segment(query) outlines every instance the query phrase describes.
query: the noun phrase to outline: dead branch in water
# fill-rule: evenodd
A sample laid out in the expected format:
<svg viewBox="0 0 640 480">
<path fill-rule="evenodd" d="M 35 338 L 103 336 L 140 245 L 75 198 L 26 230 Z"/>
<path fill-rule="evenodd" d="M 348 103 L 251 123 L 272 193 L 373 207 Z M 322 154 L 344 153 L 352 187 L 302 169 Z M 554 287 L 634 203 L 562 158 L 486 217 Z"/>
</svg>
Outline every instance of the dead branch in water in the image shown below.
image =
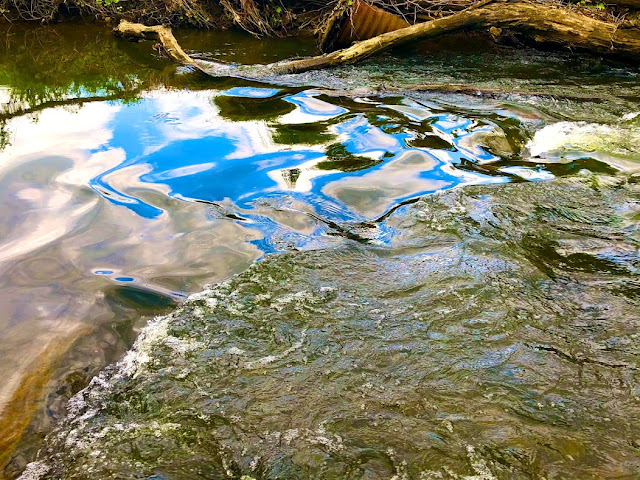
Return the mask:
<svg viewBox="0 0 640 480">
<path fill-rule="evenodd" d="M 114 30 L 114 34 L 129 38 L 146 39 L 150 38 L 158 41 L 162 47 L 167 56 L 174 61 L 181 64 L 186 65 L 196 66 L 195 61 L 188 55 L 183 50 L 175 38 L 170 28 L 162 25 L 152 26 L 146 26 L 141 24 L 128 22 L 123 20 Z"/>
<path fill-rule="evenodd" d="M 596 19 L 555 6 L 548 6 L 521 1 L 511 2 L 507 0 L 484 0 L 463 11 L 448 16 L 387 33 L 356 43 L 350 47 L 315 57 L 277 62 L 269 65 L 246 65 L 234 66 L 210 62 L 196 62 L 183 51 L 167 27 L 148 27 L 123 21 L 115 32 L 126 37 L 145 38 L 145 34 L 156 37 L 170 57 L 181 64 L 194 66 L 210 76 L 219 77 L 225 76 L 252 79 L 261 79 L 286 74 L 298 73 L 356 63 L 386 50 L 417 40 L 433 38 L 461 31 L 490 31 L 494 36 L 507 32 L 517 32 L 539 43 L 552 43 L 602 54 L 640 58 L 640 27 L 632 24 L 616 24 Z"/>
</svg>

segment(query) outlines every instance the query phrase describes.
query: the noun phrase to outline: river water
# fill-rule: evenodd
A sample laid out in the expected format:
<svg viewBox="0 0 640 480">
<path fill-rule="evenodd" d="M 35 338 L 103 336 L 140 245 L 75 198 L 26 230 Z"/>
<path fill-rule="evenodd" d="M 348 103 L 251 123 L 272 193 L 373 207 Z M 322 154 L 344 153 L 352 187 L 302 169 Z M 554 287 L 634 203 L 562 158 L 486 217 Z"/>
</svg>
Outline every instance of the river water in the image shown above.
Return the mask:
<svg viewBox="0 0 640 480">
<path fill-rule="evenodd" d="M 0 71 L 0 256 L 2 316 L 0 322 L 1 457 L 8 478 L 141 478 L 398 478 L 636 478 L 640 468 L 639 293 L 640 189 L 640 69 L 573 54 L 551 54 L 490 46 L 476 37 L 422 44 L 352 67 L 273 79 L 269 84 L 233 79 L 207 79 L 154 57 L 149 44 L 130 44 L 97 27 L 65 25 L 38 29 L 13 26 L 1 32 Z M 312 38 L 256 40 L 239 33 L 181 32 L 178 39 L 195 57 L 258 64 L 316 53 Z M 462 85 L 458 94 L 432 85 Z"/>
</svg>

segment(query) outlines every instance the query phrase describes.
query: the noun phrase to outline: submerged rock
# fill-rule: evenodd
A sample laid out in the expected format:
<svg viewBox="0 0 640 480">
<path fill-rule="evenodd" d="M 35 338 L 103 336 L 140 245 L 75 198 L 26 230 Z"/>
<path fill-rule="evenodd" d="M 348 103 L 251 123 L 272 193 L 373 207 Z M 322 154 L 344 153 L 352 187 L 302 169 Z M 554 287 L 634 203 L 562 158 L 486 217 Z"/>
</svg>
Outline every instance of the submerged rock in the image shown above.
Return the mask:
<svg viewBox="0 0 640 480">
<path fill-rule="evenodd" d="M 398 231 L 393 245 L 382 247 L 355 243 L 337 248 L 269 256 L 243 274 L 190 297 L 182 307 L 148 325 L 125 360 L 108 368 L 70 402 L 68 416 L 47 439 L 47 447 L 22 478 L 252 478 L 256 479 L 435 478 L 593 478 L 633 476 L 640 468 L 636 439 L 640 434 L 637 358 L 640 353 L 638 292 L 640 187 L 621 176 L 577 176 L 549 182 L 468 187 L 430 196 L 398 210 L 387 221 Z"/>
</svg>

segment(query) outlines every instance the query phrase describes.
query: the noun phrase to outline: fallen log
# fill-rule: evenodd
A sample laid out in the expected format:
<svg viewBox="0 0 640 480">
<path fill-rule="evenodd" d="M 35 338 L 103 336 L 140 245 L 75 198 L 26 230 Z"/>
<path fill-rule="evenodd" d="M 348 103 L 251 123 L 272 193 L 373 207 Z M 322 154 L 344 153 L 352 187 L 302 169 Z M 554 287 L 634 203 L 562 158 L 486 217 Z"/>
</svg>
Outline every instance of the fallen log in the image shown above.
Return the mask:
<svg viewBox="0 0 640 480">
<path fill-rule="evenodd" d="M 158 41 L 167 56 L 174 61 L 181 64 L 196 66 L 196 62 L 187 54 L 183 50 L 175 38 L 170 28 L 162 25 L 150 26 L 146 26 L 142 24 L 134 23 L 123 20 L 114 30 L 114 34 L 125 37 L 135 39 L 146 39 L 150 38 Z"/>
<path fill-rule="evenodd" d="M 219 63 L 195 61 L 182 50 L 167 27 L 151 27 L 123 22 L 116 28 L 116 33 L 127 37 L 144 38 L 144 34 L 155 35 L 171 58 L 180 63 L 193 66 L 213 77 L 235 77 L 257 80 L 356 63 L 384 51 L 412 41 L 433 38 L 462 31 L 516 32 L 525 36 L 538 43 L 552 43 L 605 55 L 613 55 L 630 59 L 640 59 L 640 27 L 632 24 L 616 24 L 596 19 L 558 7 L 520 1 L 498 0 L 486 0 L 456 14 L 386 33 L 357 43 L 350 47 L 315 57 L 282 61 L 267 65 L 241 65 L 237 66 Z"/>
<path fill-rule="evenodd" d="M 409 20 L 413 17 L 418 17 L 437 12 L 448 13 L 464 10 L 480 0 L 367 0 L 373 5 L 384 9 L 397 15 L 403 16 Z M 634 10 L 640 9 L 640 0 L 603 0 L 603 4 L 608 8 L 628 8 Z M 587 9 L 589 4 L 594 8 L 600 0 L 588 0 L 585 2 L 573 1 L 564 2 L 568 4 L 583 4 Z"/>
</svg>

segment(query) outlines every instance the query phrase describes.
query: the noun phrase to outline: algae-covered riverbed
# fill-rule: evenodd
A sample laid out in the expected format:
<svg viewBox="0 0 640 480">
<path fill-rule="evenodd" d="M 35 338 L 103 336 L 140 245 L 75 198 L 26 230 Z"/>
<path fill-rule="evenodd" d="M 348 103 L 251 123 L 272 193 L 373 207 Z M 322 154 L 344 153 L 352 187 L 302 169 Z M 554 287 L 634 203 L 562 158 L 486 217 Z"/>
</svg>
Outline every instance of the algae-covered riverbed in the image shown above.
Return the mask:
<svg viewBox="0 0 640 480">
<path fill-rule="evenodd" d="M 640 468 L 639 291 L 640 153 L 640 69 L 589 57 L 491 47 L 475 36 L 458 39 L 458 45 L 423 42 L 408 52 L 392 52 L 359 66 L 278 78 L 262 84 L 235 79 L 207 79 L 150 55 L 148 44 L 130 44 L 97 27 L 65 25 L 40 29 L 13 26 L 1 34 L 0 262 L 3 314 L 0 323 L 1 458 L 7 478 L 252 478 L 256 479 L 585 478 L 636 478 Z M 316 52 L 312 38 L 259 40 L 237 33 L 177 32 L 181 43 L 194 57 L 258 64 Z M 465 86 L 460 93 L 411 89 L 433 84 Z"/>
</svg>

